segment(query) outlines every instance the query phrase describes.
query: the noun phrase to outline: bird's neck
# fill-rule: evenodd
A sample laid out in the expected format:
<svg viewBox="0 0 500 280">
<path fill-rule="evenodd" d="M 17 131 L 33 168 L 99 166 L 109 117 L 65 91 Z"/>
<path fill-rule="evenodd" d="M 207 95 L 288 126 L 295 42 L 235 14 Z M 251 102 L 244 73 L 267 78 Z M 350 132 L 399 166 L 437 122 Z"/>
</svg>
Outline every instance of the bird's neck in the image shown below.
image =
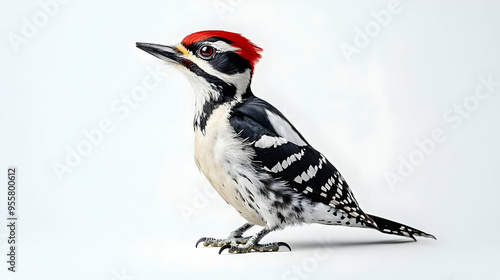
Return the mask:
<svg viewBox="0 0 500 280">
<path fill-rule="evenodd" d="M 243 91 L 230 84 L 220 84 L 216 85 L 208 83 L 206 84 L 202 84 L 195 87 L 195 108 L 193 125 L 195 130 L 198 129 L 204 134 L 208 119 L 209 119 L 215 109 L 222 105 L 226 106 L 229 109 L 245 100 L 253 95 L 253 94 L 250 88 L 250 83 L 248 83 L 245 90 Z"/>
</svg>

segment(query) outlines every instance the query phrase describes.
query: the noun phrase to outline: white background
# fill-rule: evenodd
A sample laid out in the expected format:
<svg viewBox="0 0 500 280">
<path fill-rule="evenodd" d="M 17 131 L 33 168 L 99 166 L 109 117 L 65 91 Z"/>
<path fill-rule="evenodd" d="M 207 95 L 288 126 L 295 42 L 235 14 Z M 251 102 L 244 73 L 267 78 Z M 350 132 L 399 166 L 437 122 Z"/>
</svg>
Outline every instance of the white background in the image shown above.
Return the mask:
<svg viewBox="0 0 500 280">
<path fill-rule="evenodd" d="M 0 1 L 0 174 L 0 218 L 0 279 L 10 279 L 225 279 L 491 279 L 498 274 L 499 188 L 496 178 L 500 167 L 499 130 L 500 86 L 494 86 L 488 96 L 479 100 L 473 95 L 478 87 L 486 94 L 479 77 L 500 81 L 499 3 L 494 1 L 402 1 L 384 27 L 374 21 L 374 15 L 388 9 L 388 1 L 199 1 L 80 1 L 43 7 L 47 0 L 35 1 Z M 255 94 L 280 108 L 313 145 L 342 171 L 364 211 L 402 222 L 434 234 L 439 240 L 424 239 L 414 242 L 369 230 L 311 225 L 269 234 L 263 242 L 284 241 L 292 246 L 292 252 L 217 255 L 218 248 L 194 248 L 195 241 L 202 236 L 223 237 L 245 222 L 212 191 L 194 164 L 192 142 L 193 93 L 186 79 L 159 60 L 135 47 L 137 41 L 175 45 L 193 31 L 219 29 L 242 33 L 264 49 L 262 60 L 257 64 L 252 88 Z M 16 273 L 7 272 L 6 167 L 18 166 L 18 260 Z M 94 131 L 102 120 L 111 122 L 112 129 L 59 179 L 53 167 L 55 162 L 66 165 L 68 153 L 87 141 L 82 131 Z M 111 108 L 125 106 L 121 98 L 129 98 L 151 75 L 149 71 L 160 71 L 159 82 L 134 103 L 128 115 Z M 426 142 L 438 128 L 446 139 L 424 156 L 415 142 Z M 392 185 L 386 180 L 387 173 L 398 175 L 398 167 L 413 155 L 413 170 Z M 369 27 L 372 33 L 365 45 L 355 40 L 357 30 Z M 463 118 L 452 110 L 465 101 L 467 108 Z M 357 52 L 346 56 L 340 46 L 358 47 Z"/>
</svg>

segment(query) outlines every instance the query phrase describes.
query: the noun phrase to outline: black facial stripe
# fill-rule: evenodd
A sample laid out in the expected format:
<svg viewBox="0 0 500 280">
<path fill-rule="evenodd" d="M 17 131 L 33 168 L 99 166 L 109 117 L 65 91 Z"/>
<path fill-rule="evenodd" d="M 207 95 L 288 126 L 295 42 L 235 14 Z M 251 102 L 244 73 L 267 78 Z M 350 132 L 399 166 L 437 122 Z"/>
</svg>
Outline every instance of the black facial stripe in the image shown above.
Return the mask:
<svg viewBox="0 0 500 280">
<path fill-rule="evenodd" d="M 233 100 L 236 94 L 236 85 L 226 83 L 222 80 L 217 77 L 210 74 L 205 71 L 193 62 L 186 59 L 182 59 L 181 63 L 192 72 L 197 75 L 205 79 L 212 87 L 216 91 L 220 93 L 217 100 L 208 100 L 203 106 L 202 113 L 199 119 L 194 119 L 194 127 L 199 127 L 203 133 L 206 126 L 206 122 L 212 113 L 219 105 L 229 101 Z"/>
<path fill-rule="evenodd" d="M 215 46 L 214 49 L 216 52 L 212 59 L 206 61 L 213 67 L 213 68 L 222 73 L 229 74 L 243 73 L 243 72 L 252 67 L 249 62 L 241 57 L 237 53 L 230 51 L 219 52 Z M 186 47 L 189 51 L 202 59 L 206 59 L 199 56 L 199 48 L 203 46 L 205 42 L 210 42 L 223 41 L 229 44 L 232 42 L 222 38 L 215 37 L 211 37 L 203 41 L 195 43 Z"/>
<path fill-rule="evenodd" d="M 203 41 L 206 42 L 211 42 L 222 41 L 227 43 L 230 44 L 233 42 L 225 38 L 219 37 L 211 37 Z"/>
<path fill-rule="evenodd" d="M 216 53 L 213 59 L 208 62 L 212 67 L 218 71 L 223 73 L 230 74 L 242 73 L 246 70 L 251 68 L 250 63 L 246 60 L 241 57 L 237 54 L 233 52 L 223 52 L 219 53 Z"/>
<path fill-rule="evenodd" d="M 225 82 L 219 78 L 208 73 L 192 61 L 189 61 L 189 66 L 185 65 L 189 70 L 198 76 L 202 77 L 209 83 L 219 92 L 221 93 L 221 96 L 226 96 L 230 99 L 234 98 L 236 94 L 236 86 L 232 84 L 229 84 Z"/>
</svg>

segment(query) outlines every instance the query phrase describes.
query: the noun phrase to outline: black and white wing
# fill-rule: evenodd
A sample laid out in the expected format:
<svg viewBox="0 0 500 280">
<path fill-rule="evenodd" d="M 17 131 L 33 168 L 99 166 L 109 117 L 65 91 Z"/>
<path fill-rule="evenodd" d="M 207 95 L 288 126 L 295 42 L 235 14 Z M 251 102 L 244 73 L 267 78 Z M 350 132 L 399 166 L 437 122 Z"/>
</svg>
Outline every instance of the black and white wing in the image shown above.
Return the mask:
<svg viewBox="0 0 500 280">
<path fill-rule="evenodd" d="M 263 100 L 255 97 L 251 97 L 243 103 L 233 108 L 230 119 L 230 123 L 238 134 L 251 144 L 255 150 L 256 155 L 254 161 L 275 178 L 284 182 L 295 191 L 314 201 L 323 203 L 345 211 L 360 222 L 364 222 L 373 225 L 372 219 L 361 210 L 349 187 L 337 169 L 320 153 L 308 144 L 302 136 L 286 118 L 275 108 L 270 104 Z"/>
</svg>

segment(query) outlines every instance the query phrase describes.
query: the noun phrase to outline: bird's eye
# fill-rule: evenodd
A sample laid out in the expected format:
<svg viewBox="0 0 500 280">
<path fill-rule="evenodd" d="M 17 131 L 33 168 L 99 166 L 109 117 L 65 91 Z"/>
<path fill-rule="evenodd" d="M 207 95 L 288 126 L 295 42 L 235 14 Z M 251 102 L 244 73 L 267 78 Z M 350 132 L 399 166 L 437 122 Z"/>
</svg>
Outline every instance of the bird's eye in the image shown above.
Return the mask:
<svg viewBox="0 0 500 280">
<path fill-rule="evenodd" d="M 214 53 L 214 48 L 210 46 L 202 46 L 199 50 L 199 52 L 202 57 L 203 58 L 208 59 L 212 57 Z"/>
</svg>

